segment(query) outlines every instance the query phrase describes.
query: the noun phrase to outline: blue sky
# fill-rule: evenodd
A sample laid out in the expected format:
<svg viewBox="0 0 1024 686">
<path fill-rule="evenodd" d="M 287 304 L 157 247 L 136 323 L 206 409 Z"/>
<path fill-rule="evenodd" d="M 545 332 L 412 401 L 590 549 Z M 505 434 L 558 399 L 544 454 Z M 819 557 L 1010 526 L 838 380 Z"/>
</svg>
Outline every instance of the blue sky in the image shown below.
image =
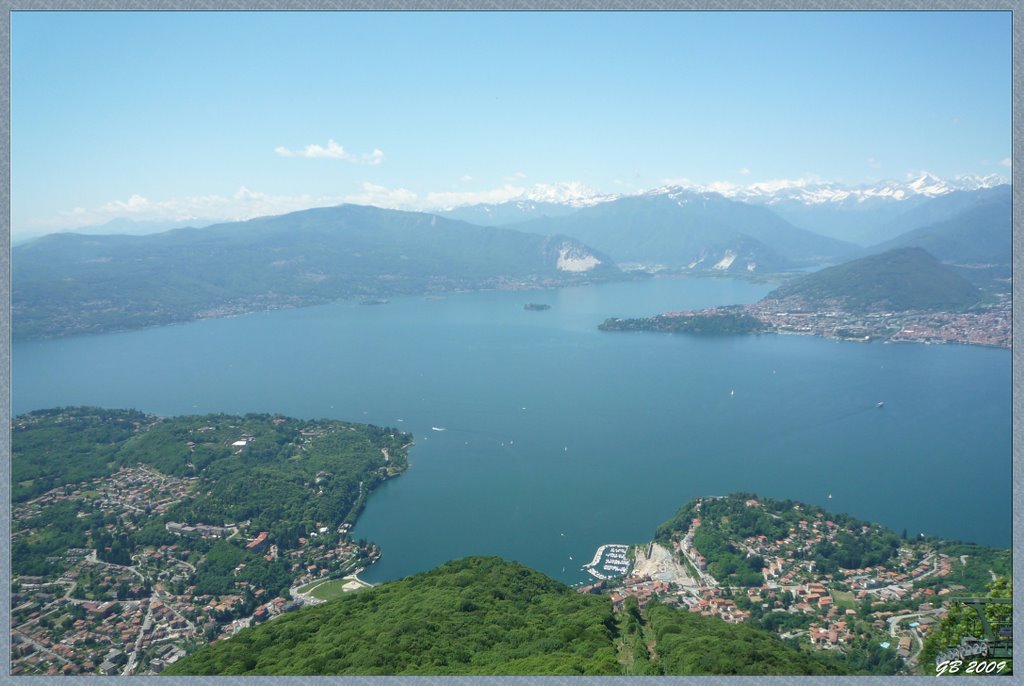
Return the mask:
<svg viewBox="0 0 1024 686">
<path fill-rule="evenodd" d="M 234 218 L 347 201 L 425 208 L 498 199 L 538 185 L 563 192 L 628 193 L 683 178 L 699 183 L 811 178 L 857 184 L 927 171 L 942 177 L 998 173 L 1008 177 L 1011 140 L 1011 28 L 1009 12 L 419 13 L 14 12 L 12 22 L 12 236 L 100 223 L 119 216 L 141 219 L 191 217 Z"/>
</svg>

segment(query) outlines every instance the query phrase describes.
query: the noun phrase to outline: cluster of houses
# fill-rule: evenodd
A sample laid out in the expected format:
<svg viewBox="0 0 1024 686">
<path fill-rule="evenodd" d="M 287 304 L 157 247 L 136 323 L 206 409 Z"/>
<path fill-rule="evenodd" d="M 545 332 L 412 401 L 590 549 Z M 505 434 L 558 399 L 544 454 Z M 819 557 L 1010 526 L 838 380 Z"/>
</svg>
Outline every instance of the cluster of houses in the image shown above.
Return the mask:
<svg viewBox="0 0 1024 686">
<path fill-rule="evenodd" d="M 825 648 L 834 648 L 846 643 L 853 637 L 847 621 L 843 620 L 838 621 L 828 622 L 820 626 L 816 623 L 811 624 L 808 631 L 810 642 L 814 645 Z"/>
<path fill-rule="evenodd" d="M 626 598 L 632 596 L 636 599 L 640 607 L 644 607 L 653 598 L 657 595 L 666 595 L 670 593 L 670 586 L 666 581 L 652 580 L 648 577 L 631 576 L 624 579 L 620 590 L 611 591 L 610 598 L 616 611 L 621 610 L 624 605 Z"/>
<path fill-rule="evenodd" d="M 167 522 L 164 527 L 168 532 L 178 536 L 197 536 L 204 539 L 218 539 L 225 538 L 233 534 L 237 531 L 237 527 L 233 525 L 225 526 L 219 526 L 204 524 L 189 525 L 177 522 Z"/>
</svg>

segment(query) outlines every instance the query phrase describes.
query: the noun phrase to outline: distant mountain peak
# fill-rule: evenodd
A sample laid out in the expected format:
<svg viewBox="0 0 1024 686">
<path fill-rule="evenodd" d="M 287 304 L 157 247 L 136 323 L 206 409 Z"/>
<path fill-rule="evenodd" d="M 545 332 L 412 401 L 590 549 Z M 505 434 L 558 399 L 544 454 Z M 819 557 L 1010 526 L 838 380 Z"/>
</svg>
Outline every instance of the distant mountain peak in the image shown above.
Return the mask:
<svg viewBox="0 0 1024 686">
<path fill-rule="evenodd" d="M 952 191 L 955 189 L 941 179 L 925 171 L 921 176 L 906 184 L 917 193 L 929 196 L 935 196 L 944 194 Z"/>
<path fill-rule="evenodd" d="M 871 201 L 903 201 L 917 196 L 935 197 L 960 190 L 978 190 L 1008 183 L 1007 179 L 997 174 L 981 176 L 960 176 L 953 179 L 943 179 L 926 171 L 908 181 L 884 180 L 869 184 L 854 185 L 810 179 L 787 179 L 756 182 L 744 186 L 725 182 L 702 184 L 681 181 L 647 191 L 642 195 L 667 195 L 674 197 L 684 193 L 697 194 L 715 194 L 727 198 L 756 204 L 773 205 L 792 203 L 805 205 L 844 204 L 848 203 L 861 204 Z"/>
</svg>

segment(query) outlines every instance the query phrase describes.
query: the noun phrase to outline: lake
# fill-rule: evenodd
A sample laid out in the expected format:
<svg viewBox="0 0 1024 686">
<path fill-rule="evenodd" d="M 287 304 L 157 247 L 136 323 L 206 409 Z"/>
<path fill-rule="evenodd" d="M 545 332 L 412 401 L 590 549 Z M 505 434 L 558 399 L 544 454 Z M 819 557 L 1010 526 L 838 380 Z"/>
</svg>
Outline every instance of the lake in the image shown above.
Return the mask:
<svg viewBox="0 0 1024 686">
<path fill-rule="evenodd" d="M 437 300 L 408 296 L 377 307 L 346 302 L 121 333 L 17 344 L 12 347 L 12 406 L 15 413 L 62 405 L 130 407 L 161 415 L 262 412 L 363 421 L 413 432 L 409 472 L 385 484 L 371 498 L 354 532 L 381 544 L 384 557 L 363 576 L 372 582 L 401 577 L 467 554 L 493 554 L 520 561 L 569 583 L 586 578 L 579 570 L 600 544 L 643 542 L 690 497 L 743 491 L 804 501 L 908 531 L 1009 547 L 1011 538 L 1011 352 L 977 347 L 838 342 L 803 336 L 697 337 L 651 333 L 603 333 L 595 327 L 606 318 L 756 301 L 774 286 L 729 279 L 658 279 L 547 291 L 458 293 Z M 525 311 L 527 302 L 551 304 L 550 311 Z"/>
</svg>

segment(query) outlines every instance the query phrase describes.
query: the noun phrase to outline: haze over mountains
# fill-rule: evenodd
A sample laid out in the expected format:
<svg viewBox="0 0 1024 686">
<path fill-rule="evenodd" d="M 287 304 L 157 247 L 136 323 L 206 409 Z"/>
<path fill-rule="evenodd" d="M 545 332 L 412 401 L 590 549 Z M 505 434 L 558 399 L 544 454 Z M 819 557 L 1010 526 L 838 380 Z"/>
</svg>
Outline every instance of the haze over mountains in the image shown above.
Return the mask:
<svg viewBox="0 0 1024 686">
<path fill-rule="evenodd" d="M 891 239 L 904 232 L 947 217 L 1001 186 L 1008 186 L 1005 179 L 997 175 L 960 177 L 948 181 L 926 173 L 911 180 L 903 181 L 890 180 L 857 186 L 825 181 L 772 181 L 741 186 L 721 183 L 699 184 L 683 181 L 639 194 L 654 195 L 684 190 L 696 193 L 714 193 L 734 201 L 763 206 L 797 227 L 840 240 L 867 246 Z M 578 199 L 571 202 L 556 202 L 546 197 L 527 194 L 521 198 L 502 203 L 477 204 L 435 212 L 442 215 L 484 225 L 505 225 L 547 217 L 559 217 L 574 212 L 577 208 L 612 202 L 628 195 L 604 195 Z M 910 214 L 919 207 L 929 209 Z"/>
<path fill-rule="evenodd" d="M 762 272 L 838 261 L 856 252 L 856 246 L 796 228 L 767 209 L 727 199 L 718 194 L 672 187 L 637 196 L 630 196 L 582 209 L 570 215 L 535 220 L 512 225 L 523 230 L 540 233 L 563 233 L 574 236 L 609 253 L 617 261 L 661 265 L 669 268 L 708 269 L 720 271 Z"/>
<path fill-rule="evenodd" d="M 14 338 L 34 338 L 125 329 L 259 310 L 324 303 L 340 298 L 381 299 L 389 296 L 473 289 L 554 286 L 625 277 L 618 266 L 713 274 L 760 274 L 821 267 L 896 248 L 920 246 L 982 287 L 1003 283 L 1010 273 L 1012 229 L 1010 186 L 985 186 L 994 179 L 959 180 L 960 187 L 927 176 L 908 183 L 851 189 L 829 184 L 710 190 L 670 186 L 637 195 L 583 198 L 563 202 L 523 199 L 504 204 L 468 206 L 452 212 L 480 224 L 425 213 L 346 205 L 142 236 L 50 235 L 12 248 L 12 305 Z M 885 235 L 887 240 L 865 248 L 852 239 Z"/>
<path fill-rule="evenodd" d="M 924 248 L 940 260 L 956 264 L 976 264 L 997 265 L 1009 268 L 1012 255 L 1012 199 L 1009 185 L 974 192 L 959 192 L 937 198 L 907 213 L 898 224 L 904 231 L 895 237 L 870 248 L 870 252 L 880 252 L 898 247 L 917 246 Z"/>
<path fill-rule="evenodd" d="M 618 277 L 619 271 L 610 258 L 568 237 L 529 234 L 509 229 L 480 227 L 431 215 L 351 205 L 343 205 L 196 229 L 180 229 L 149 236 L 91 236 L 56 234 L 13 248 L 12 302 L 14 338 L 41 337 L 132 328 L 256 310 L 321 303 L 344 297 L 380 298 L 392 295 L 486 288 L 560 285 Z"/>
</svg>

